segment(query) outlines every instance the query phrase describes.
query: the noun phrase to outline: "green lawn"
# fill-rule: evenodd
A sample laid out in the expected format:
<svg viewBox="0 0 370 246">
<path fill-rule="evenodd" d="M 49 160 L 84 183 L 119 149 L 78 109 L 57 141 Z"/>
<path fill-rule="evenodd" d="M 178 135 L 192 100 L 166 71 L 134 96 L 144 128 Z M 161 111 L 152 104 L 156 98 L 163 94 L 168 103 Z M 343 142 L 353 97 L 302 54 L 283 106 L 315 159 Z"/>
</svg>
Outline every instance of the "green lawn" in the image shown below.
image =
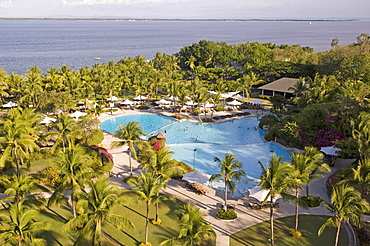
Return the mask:
<svg viewBox="0 0 370 246">
<path fill-rule="evenodd" d="M 137 246 L 145 240 L 144 234 L 145 228 L 145 216 L 146 210 L 145 203 L 138 200 L 135 194 L 131 191 L 123 190 L 122 195 L 133 198 L 126 206 L 118 205 L 114 208 L 114 213 L 122 215 L 127 218 L 129 218 L 136 228 L 132 229 L 128 228 L 124 230 L 120 230 L 110 225 L 105 225 L 103 228 L 111 238 L 117 241 L 122 245 L 129 246 Z M 46 208 L 42 210 L 39 217 L 34 220 L 47 221 L 50 229 L 37 236 L 45 238 L 48 246 L 68 245 L 72 245 L 76 235 L 72 233 L 67 233 L 62 230 L 62 226 L 72 217 L 72 214 L 67 206 L 54 206 L 50 209 Z M 153 245 L 157 245 L 166 239 L 177 236 L 179 232 L 179 223 L 178 218 L 176 215 L 176 210 L 184 204 L 180 201 L 175 199 L 176 200 L 161 201 L 159 208 L 159 216 L 162 221 L 162 225 L 154 225 L 150 222 L 149 231 L 149 241 Z M 150 208 L 150 221 L 155 217 L 155 207 L 153 204 Z M 201 246 L 211 246 L 215 245 L 215 239 L 204 242 Z M 106 239 L 102 244 L 106 246 L 117 245 L 117 244 Z"/>
<path fill-rule="evenodd" d="M 293 238 L 288 232 L 294 228 L 294 221 L 295 217 L 291 216 L 274 220 L 276 240 L 275 241 L 275 245 L 279 245 L 283 246 L 290 245 L 308 246 L 317 245 L 323 245 L 327 246 L 334 245 L 336 228 L 326 228 L 323 234 L 319 237 L 317 236 L 317 232 L 320 227 L 329 217 L 325 216 L 307 215 L 299 215 L 299 231 L 302 232 L 302 237 L 298 239 Z M 269 221 L 266 221 L 233 234 L 230 238 L 230 246 L 237 246 L 246 245 L 255 246 L 270 245 L 270 241 L 268 239 L 270 235 L 270 225 Z M 348 246 L 348 238 L 345 230 L 342 226 L 339 242 L 339 245 Z"/>
<path fill-rule="evenodd" d="M 34 161 L 30 163 L 30 167 L 28 169 L 26 165 L 22 165 L 20 168 L 20 173 L 23 174 L 34 174 L 41 170 L 42 170 L 53 165 L 54 165 L 53 160 L 55 160 L 58 158 L 48 158 L 50 159 L 45 159 L 37 161 Z M 16 171 L 16 169 L 15 167 L 11 167 L 3 172 L 2 174 L 9 175 L 9 176 L 13 175 Z"/>
</svg>

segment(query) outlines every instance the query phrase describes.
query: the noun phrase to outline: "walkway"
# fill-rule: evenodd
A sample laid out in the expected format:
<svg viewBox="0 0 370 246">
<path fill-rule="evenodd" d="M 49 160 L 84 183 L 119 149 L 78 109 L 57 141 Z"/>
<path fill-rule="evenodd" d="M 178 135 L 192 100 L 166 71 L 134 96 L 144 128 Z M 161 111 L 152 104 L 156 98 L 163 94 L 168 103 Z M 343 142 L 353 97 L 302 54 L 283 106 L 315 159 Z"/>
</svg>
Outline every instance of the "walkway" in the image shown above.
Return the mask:
<svg viewBox="0 0 370 246">
<path fill-rule="evenodd" d="M 188 189 L 186 187 L 182 181 L 171 180 L 167 186 L 163 193 L 170 195 L 186 203 L 192 203 L 201 208 L 201 211 L 207 215 L 205 219 L 212 224 L 217 236 L 216 241 L 216 246 L 228 246 L 230 235 L 253 225 L 269 220 L 269 209 L 255 210 L 248 209 L 246 205 L 255 198 L 240 197 L 230 198 L 227 204 L 233 204 L 238 215 L 238 219 L 231 221 L 223 221 L 216 218 L 216 211 L 220 208 L 223 203 L 223 193 L 213 190 L 206 195 L 199 195 Z M 123 176 L 128 175 L 129 170 L 128 161 L 127 147 L 125 146 L 115 149 L 110 148 L 111 142 L 117 140 L 112 135 L 105 133 L 105 137 L 103 141 L 104 145 L 113 156 L 114 164 L 112 171 L 115 175 L 111 177 L 110 181 L 124 188 L 130 188 L 122 182 Z M 326 178 L 321 179 L 313 182 L 310 186 L 310 195 L 319 195 L 325 200 L 330 201 L 325 187 Z M 279 200 L 280 204 L 279 208 L 275 209 L 274 218 L 284 217 L 294 215 L 294 204 Z M 306 210 L 300 208 L 300 214 L 330 215 L 325 208 L 319 207 Z M 352 162 L 352 160 L 347 160 L 337 159 L 335 166 L 332 169 L 332 173 Z M 138 163 L 135 159 L 132 162 L 135 174 L 139 174 Z M 141 113 L 137 109 L 123 113 Z M 111 117 L 111 115 L 104 115 L 99 118 L 102 120 Z M 304 189 L 301 194 L 305 194 Z M 122 114 L 121 112 L 114 115 Z"/>
</svg>

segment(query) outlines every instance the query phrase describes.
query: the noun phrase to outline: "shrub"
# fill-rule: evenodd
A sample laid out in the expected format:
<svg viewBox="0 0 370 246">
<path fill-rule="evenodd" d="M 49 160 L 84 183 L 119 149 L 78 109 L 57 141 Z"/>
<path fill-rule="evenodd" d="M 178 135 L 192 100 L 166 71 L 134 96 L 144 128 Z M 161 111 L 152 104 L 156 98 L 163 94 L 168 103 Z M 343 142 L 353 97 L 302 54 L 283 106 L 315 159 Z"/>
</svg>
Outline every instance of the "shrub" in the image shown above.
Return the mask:
<svg viewBox="0 0 370 246">
<path fill-rule="evenodd" d="M 159 219 L 157 220 L 152 220 L 153 225 L 160 225 L 162 221 Z"/>
<path fill-rule="evenodd" d="M 225 108 L 221 106 L 217 106 L 216 108 L 215 106 L 215 111 L 219 112 L 220 111 L 225 111 Z"/>
<path fill-rule="evenodd" d="M 61 178 L 59 174 L 59 170 L 55 167 L 49 167 L 39 171 L 36 175 L 36 176 L 40 181 L 42 183 L 48 185 L 55 186 L 59 186 L 61 183 Z"/>
<path fill-rule="evenodd" d="M 321 202 L 319 198 L 314 196 L 305 196 L 301 197 L 301 200 L 306 203 L 308 207 L 316 207 L 320 206 Z"/>
<path fill-rule="evenodd" d="M 145 243 L 146 242 L 143 242 L 139 245 L 142 246 L 151 246 L 153 245 L 149 242 Z"/>
<path fill-rule="evenodd" d="M 203 122 L 213 122 L 215 121 L 209 118 L 206 118 L 201 121 Z"/>
<path fill-rule="evenodd" d="M 300 238 L 302 235 L 302 233 L 298 231 L 294 230 L 292 230 L 291 232 L 290 230 L 290 235 L 291 233 L 292 237 L 296 238 Z"/>
<path fill-rule="evenodd" d="M 103 140 L 104 139 L 104 135 L 102 131 L 98 129 L 94 129 L 91 131 L 91 135 L 86 139 L 86 144 L 90 146 L 91 145 L 96 145 L 100 144 Z"/>
<path fill-rule="evenodd" d="M 237 215 L 235 211 L 230 209 L 226 210 L 226 211 L 222 209 L 221 209 L 216 212 L 216 214 L 217 218 L 225 220 L 232 220 L 237 218 Z"/>
<path fill-rule="evenodd" d="M 141 105 L 137 108 L 140 109 L 144 109 L 142 110 L 149 109 L 150 109 L 150 106 L 146 105 Z"/>
</svg>

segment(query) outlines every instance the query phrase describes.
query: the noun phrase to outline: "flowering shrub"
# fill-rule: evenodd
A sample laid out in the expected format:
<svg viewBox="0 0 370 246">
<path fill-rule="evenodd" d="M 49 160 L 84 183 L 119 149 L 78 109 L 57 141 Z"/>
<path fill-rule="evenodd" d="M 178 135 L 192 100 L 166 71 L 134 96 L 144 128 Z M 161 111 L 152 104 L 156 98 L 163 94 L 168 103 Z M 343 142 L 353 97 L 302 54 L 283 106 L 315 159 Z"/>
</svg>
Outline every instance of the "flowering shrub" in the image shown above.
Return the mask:
<svg viewBox="0 0 370 246">
<path fill-rule="evenodd" d="M 92 146 L 89 147 L 99 152 L 104 160 L 110 162 L 114 161 L 113 160 L 113 156 L 109 153 L 106 151 L 108 150 L 100 146 L 96 145 L 92 145 Z"/>
<path fill-rule="evenodd" d="M 336 130 L 332 128 L 326 128 L 320 130 L 313 134 L 309 134 L 301 132 L 299 134 L 303 146 L 307 146 L 322 147 L 332 145 L 336 142 L 339 141 L 343 140 L 343 134 Z"/>
<path fill-rule="evenodd" d="M 328 191 L 331 192 L 333 188 L 333 186 L 335 186 L 340 180 L 341 182 L 342 176 L 341 174 L 340 176 L 340 174 L 342 170 L 343 169 L 338 169 L 338 170 L 329 176 L 326 182 L 326 186 Z"/>
</svg>

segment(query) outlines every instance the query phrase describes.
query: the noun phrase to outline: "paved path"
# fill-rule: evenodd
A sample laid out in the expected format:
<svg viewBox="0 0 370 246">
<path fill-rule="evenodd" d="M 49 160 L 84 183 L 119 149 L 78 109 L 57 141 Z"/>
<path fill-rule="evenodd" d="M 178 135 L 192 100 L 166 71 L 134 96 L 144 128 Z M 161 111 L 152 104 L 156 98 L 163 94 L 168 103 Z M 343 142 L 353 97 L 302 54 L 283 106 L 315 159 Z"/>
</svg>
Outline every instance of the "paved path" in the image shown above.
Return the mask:
<svg viewBox="0 0 370 246">
<path fill-rule="evenodd" d="M 230 198 L 227 204 L 233 204 L 238 215 L 238 219 L 231 221 L 223 221 L 216 218 L 216 211 L 220 208 L 223 203 L 223 193 L 213 190 L 205 195 L 199 195 L 188 189 L 182 181 L 171 180 L 163 192 L 172 196 L 186 203 L 190 202 L 201 208 L 201 211 L 207 215 L 205 219 L 212 224 L 217 236 L 216 241 L 216 246 L 228 246 L 230 235 L 248 227 L 264 221 L 269 220 L 269 209 L 255 210 L 248 209 L 246 205 L 255 198 L 240 197 Z M 129 170 L 128 161 L 127 147 L 125 146 L 115 149 L 110 148 L 111 142 L 117 139 L 106 133 L 103 142 L 104 145 L 112 155 L 114 160 L 114 166 L 112 170 L 115 175 L 111 177 L 110 181 L 124 188 L 130 188 L 122 182 L 122 177 L 128 174 Z M 321 179 L 313 182 L 310 186 L 310 195 L 318 195 L 328 202 L 329 198 L 325 186 L 326 178 Z M 280 206 L 275 211 L 274 218 L 284 217 L 294 215 L 294 204 L 279 200 Z M 305 210 L 300 207 L 300 214 L 329 215 L 326 209 L 321 207 Z M 332 173 L 352 162 L 352 160 L 344 160 L 338 159 L 334 167 L 332 167 Z M 116 113 L 113 115 L 103 115 L 99 118 L 102 120 L 116 115 L 123 114 L 142 113 L 135 110 L 123 110 L 123 112 Z M 131 161 L 136 175 L 141 171 L 137 168 L 138 162 L 135 160 Z M 301 194 L 305 194 L 304 189 Z M 194 118 L 191 120 L 198 120 Z"/>
</svg>

